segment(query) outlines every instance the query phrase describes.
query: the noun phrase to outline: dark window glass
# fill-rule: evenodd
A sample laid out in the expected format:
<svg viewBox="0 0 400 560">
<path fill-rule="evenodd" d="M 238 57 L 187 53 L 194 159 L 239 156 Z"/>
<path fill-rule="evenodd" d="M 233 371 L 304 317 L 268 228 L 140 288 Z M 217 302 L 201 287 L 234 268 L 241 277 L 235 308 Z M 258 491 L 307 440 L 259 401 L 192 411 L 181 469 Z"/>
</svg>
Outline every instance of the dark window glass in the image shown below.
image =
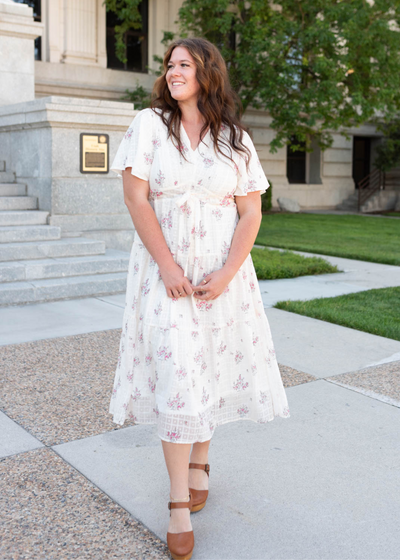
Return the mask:
<svg viewBox="0 0 400 560">
<path fill-rule="evenodd" d="M 297 142 L 294 138 L 291 143 L 287 147 L 287 176 L 289 183 L 306 183 L 306 152 L 300 150 L 292 151 L 291 144 L 295 144 L 305 146 L 305 142 Z"/>
<path fill-rule="evenodd" d="M 368 137 L 357 137 L 355 136 L 353 140 L 353 178 L 355 182 L 355 187 L 358 188 L 358 183 L 367 176 L 370 172 L 370 163 L 371 143 L 371 139 Z M 368 187 L 368 184 L 365 184 L 364 187 Z"/>
<path fill-rule="evenodd" d="M 34 20 L 35 21 L 41 22 L 41 0 L 13 0 L 17 3 L 25 4 L 33 8 L 33 12 Z M 42 60 L 41 45 L 41 37 L 37 37 L 35 40 L 35 45 L 34 52 L 35 60 Z"/>
<path fill-rule="evenodd" d="M 106 17 L 107 37 L 106 41 L 107 55 L 107 68 L 141 72 L 147 72 L 148 58 L 148 0 L 144 0 L 139 5 L 139 9 L 142 19 L 142 25 L 141 29 L 130 30 L 125 33 L 124 38 L 126 63 L 121 62 L 116 56 L 115 47 L 115 26 L 121 23 L 121 22 L 114 12 L 107 12 Z"/>
</svg>

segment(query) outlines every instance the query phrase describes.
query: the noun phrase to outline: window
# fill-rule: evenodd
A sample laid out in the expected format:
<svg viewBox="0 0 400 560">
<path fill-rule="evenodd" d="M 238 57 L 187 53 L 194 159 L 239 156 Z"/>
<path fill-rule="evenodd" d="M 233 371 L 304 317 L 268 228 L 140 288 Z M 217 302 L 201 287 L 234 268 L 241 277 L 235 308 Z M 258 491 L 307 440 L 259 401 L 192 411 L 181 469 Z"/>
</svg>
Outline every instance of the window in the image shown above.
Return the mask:
<svg viewBox="0 0 400 560">
<path fill-rule="evenodd" d="M 289 183 L 306 183 L 306 152 L 299 150 L 294 151 L 291 149 L 291 145 L 294 144 L 305 146 L 305 142 L 298 142 L 294 137 L 291 143 L 287 147 L 287 176 Z"/>
<path fill-rule="evenodd" d="M 13 0 L 17 3 L 25 4 L 32 8 L 33 8 L 33 13 L 34 21 L 41 22 L 41 0 Z M 34 54 L 35 60 L 41 60 L 42 58 L 41 37 L 37 37 L 35 40 Z"/>
<path fill-rule="evenodd" d="M 115 13 L 110 11 L 106 12 L 107 42 L 107 68 L 139 72 L 147 72 L 148 58 L 148 0 L 144 0 L 139 5 L 139 9 L 142 19 L 142 29 L 132 29 L 127 31 L 124 36 L 126 63 L 121 62 L 116 56 L 115 47 L 115 26 L 121 23 L 121 22 Z"/>
<path fill-rule="evenodd" d="M 371 138 L 367 137 L 361 137 L 353 136 L 353 178 L 355 182 L 355 187 L 358 188 L 358 183 L 367 176 L 370 172 L 371 141 Z"/>
</svg>

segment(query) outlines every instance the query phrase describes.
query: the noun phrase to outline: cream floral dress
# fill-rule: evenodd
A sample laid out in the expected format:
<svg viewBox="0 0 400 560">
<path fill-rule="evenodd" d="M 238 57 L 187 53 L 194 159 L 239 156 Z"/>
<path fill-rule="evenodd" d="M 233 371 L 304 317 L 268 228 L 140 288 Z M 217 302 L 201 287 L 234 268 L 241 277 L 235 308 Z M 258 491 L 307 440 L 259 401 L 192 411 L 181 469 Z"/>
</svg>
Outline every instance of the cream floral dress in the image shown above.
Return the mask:
<svg viewBox="0 0 400 560">
<path fill-rule="evenodd" d="M 109 409 L 115 423 L 122 425 L 127 417 L 139 424 L 157 423 L 158 435 L 162 440 L 179 443 L 203 442 L 210 439 L 218 425 L 237 420 L 250 420 L 264 424 L 276 416 L 289 417 L 288 406 L 252 260 L 250 254 L 220 297 L 211 301 L 199 300 L 191 296 L 173 299 L 168 297 L 157 265 L 135 231 L 130 258 L 124 316 L 118 361 Z M 248 173 L 242 156 L 233 153 L 235 164 L 215 153 L 209 132 L 196 150 L 192 149 L 185 129 L 181 126 L 184 157 L 167 137 L 167 130 L 158 113 L 145 108 L 137 114 L 122 140 L 111 168 L 119 174 L 127 167 L 132 167 L 132 174 L 150 183 L 150 201 L 172 255 L 192 284 L 198 285 L 206 275 L 223 267 L 228 255 L 233 235 L 239 218 L 235 198 L 254 191 L 264 192 L 269 186 L 250 137 L 245 132 L 244 141 L 253 154 Z"/>
</svg>

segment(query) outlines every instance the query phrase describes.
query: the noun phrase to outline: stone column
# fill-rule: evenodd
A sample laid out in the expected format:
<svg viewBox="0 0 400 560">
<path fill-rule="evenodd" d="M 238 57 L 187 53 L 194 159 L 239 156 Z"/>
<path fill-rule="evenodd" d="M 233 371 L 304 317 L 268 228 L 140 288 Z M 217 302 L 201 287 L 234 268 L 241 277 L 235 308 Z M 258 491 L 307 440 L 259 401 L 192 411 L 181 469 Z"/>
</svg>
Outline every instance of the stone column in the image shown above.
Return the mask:
<svg viewBox="0 0 400 560">
<path fill-rule="evenodd" d="M 83 2 L 80 0 L 70 0 L 64 4 L 65 16 L 65 49 L 62 58 L 62 62 L 68 63 L 90 65 L 97 65 L 97 0 L 86 0 Z"/>
<path fill-rule="evenodd" d="M 107 67 L 106 38 L 106 10 L 103 0 L 48 0 L 47 9 L 47 26 L 48 42 L 46 46 L 46 53 L 43 60 L 54 63 L 62 63 L 79 65 Z"/>
<path fill-rule="evenodd" d="M 47 5 L 46 31 L 47 38 L 45 56 L 41 59 L 53 63 L 60 63 L 63 50 L 64 38 L 64 13 L 62 0 L 48 0 Z"/>
<path fill-rule="evenodd" d="M 42 23 L 34 22 L 32 8 L 24 4 L 18 4 L 10 0 L 0 0 L 0 105 L 4 105 L 26 101 L 34 99 L 34 39 L 42 35 Z"/>
<path fill-rule="evenodd" d="M 175 23 L 178 17 L 178 12 L 184 0 L 149 0 L 149 39 L 148 43 L 149 47 L 148 58 L 148 64 L 153 70 L 158 70 L 160 64 L 153 62 L 153 56 L 157 55 L 163 58 L 165 51 L 165 49 L 161 42 L 163 35 L 163 31 L 169 31 L 178 33 L 178 27 Z"/>
</svg>

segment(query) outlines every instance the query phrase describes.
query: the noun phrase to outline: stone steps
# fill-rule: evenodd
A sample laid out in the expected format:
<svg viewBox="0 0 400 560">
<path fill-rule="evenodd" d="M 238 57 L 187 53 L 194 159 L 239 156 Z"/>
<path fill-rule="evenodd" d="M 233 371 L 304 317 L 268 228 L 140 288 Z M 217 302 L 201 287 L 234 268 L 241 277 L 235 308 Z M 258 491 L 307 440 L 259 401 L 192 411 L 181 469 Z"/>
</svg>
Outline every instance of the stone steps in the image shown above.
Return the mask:
<svg viewBox="0 0 400 560">
<path fill-rule="evenodd" d="M 11 183 L 15 183 L 15 173 L 13 172 L 1 171 L 0 174 L 0 183 L 6 183 L 10 184 Z"/>
<path fill-rule="evenodd" d="M 26 194 L 27 188 L 26 184 L 10 183 L 0 183 L 0 197 L 7 196 L 25 196 Z"/>
<path fill-rule="evenodd" d="M 364 213 L 381 212 L 392 210 L 396 207 L 396 204 L 398 199 L 398 195 L 397 191 L 393 190 L 385 190 L 387 189 L 377 191 L 371 196 L 367 199 L 361 207 L 361 211 Z"/>
<path fill-rule="evenodd" d="M 112 273 L 99 274 L 62 278 L 34 280 L 30 282 L 11 282 L 0 284 L 0 306 L 41 302 L 84 297 L 101 296 L 124 292 L 126 288 L 127 272 Z"/>
<path fill-rule="evenodd" d="M 11 261 L 18 261 L 30 259 L 36 259 L 79 256 L 96 255 L 105 253 L 105 245 L 104 241 L 81 238 L 62 238 L 56 240 L 31 242 L 9 243 L 0 244 L 0 262 Z"/>
<path fill-rule="evenodd" d="M 32 242 L 32 241 L 53 240 L 60 239 L 61 235 L 61 228 L 45 225 L 29 225 L 25 226 L 0 226 L 0 243 L 11 243 L 23 241 Z"/>
<path fill-rule="evenodd" d="M 51 217 L 47 211 L 38 210 L 38 201 L 36 197 L 27 195 L 27 185 L 16 183 L 14 173 L 6 172 L 5 163 L 0 161 L 0 306 L 17 305 L 84 297 L 90 297 L 125 292 L 130 254 L 125 251 L 107 250 L 103 239 L 90 239 L 79 237 L 61 237 L 61 227 L 48 223 Z"/>
<path fill-rule="evenodd" d="M 29 196 L 2 196 L 0 199 L 0 211 L 4 210 L 8 211 L 13 210 L 32 210 L 37 209 L 37 197 Z"/>
<path fill-rule="evenodd" d="M 337 210 L 350 211 L 357 211 L 358 209 L 358 191 L 356 191 L 349 196 L 338 205 L 336 207 Z"/>
<path fill-rule="evenodd" d="M 104 254 L 89 256 L 52 258 L 6 262 L 0 263 L 0 283 L 10 282 L 27 281 L 52 278 L 64 278 L 74 276 L 126 272 L 129 264 L 129 255 L 128 253 L 108 249 Z"/>
<path fill-rule="evenodd" d="M 45 211 L 35 210 L 28 210 L 24 211 L 4 211 L 0 212 L 0 226 L 23 226 L 42 225 L 46 225 L 49 212 Z"/>
</svg>

